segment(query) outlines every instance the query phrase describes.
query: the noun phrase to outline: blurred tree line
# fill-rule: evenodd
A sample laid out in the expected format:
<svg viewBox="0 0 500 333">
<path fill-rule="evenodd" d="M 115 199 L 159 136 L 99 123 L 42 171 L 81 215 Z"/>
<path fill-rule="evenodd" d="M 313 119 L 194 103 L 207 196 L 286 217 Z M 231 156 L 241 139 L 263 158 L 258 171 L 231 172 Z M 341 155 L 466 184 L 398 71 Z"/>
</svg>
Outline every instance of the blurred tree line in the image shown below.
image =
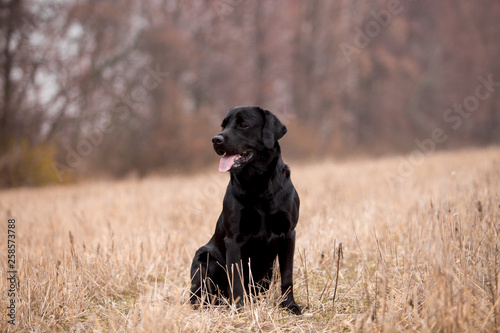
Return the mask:
<svg viewBox="0 0 500 333">
<path fill-rule="evenodd" d="M 211 148 L 211 137 L 218 132 L 221 119 L 230 107 L 238 105 L 259 105 L 276 113 L 290 129 L 285 139 L 287 158 L 305 158 L 358 153 L 380 154 L 409 151 L 415 148 L 415 141 L 430 138 L 434 129 L 442 127 L 448 140 L 439 143 L 439 149 L 498 143 L 500 139 L 500 61 L 500 1 L 413 0 L 333 1 L 154 0 L 148 1 L 114 0 L 0 0 L 0 186 L 36 185 L 101 174 L 121 177 L 132 172 L 140 175 L 167 170 L 195 170 L 216 159 Z M 489 91 L 487 98 L 473 98 L 478 90 L 484 96 Z M 456 107 L 466 103 L 468 113 Z"/>
</svg>

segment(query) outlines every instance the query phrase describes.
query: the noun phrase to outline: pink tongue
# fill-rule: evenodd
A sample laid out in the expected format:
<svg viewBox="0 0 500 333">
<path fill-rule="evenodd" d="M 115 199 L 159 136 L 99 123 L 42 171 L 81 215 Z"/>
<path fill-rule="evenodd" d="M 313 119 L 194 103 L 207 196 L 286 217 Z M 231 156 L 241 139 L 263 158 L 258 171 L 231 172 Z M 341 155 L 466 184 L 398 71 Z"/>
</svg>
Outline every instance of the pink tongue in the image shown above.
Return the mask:
<svg viewBox="0 0 500 333">
<path fill-rule="evenodd" d="M 234 162 L 238 155 L 228 155 L 226 154 L 225 156 L 221 157 L 219 167 L 219 172 L 226 172 L 230 170 Z"/>
</svg>

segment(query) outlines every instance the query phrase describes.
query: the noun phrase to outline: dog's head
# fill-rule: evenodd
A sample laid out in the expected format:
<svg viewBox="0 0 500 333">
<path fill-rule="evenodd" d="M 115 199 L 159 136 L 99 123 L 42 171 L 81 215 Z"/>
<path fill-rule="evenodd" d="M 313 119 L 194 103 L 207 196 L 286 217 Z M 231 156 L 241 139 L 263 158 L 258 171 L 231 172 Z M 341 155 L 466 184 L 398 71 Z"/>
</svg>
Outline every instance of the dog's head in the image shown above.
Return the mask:
<svg viewBox="0 0 500 333">
<path fill-rule="evenodd" d="M 276 116 L 269 111 L 253 106 L 243 106 L 230 109 L 222 123 L 222 132 L 213 137 L 212 141 L 215 150 L 217 154 L 222 155 L 219 167 L 219 172 L 236 171 L 251 163 L 255 158 L 259 152 L 273 149 L 280 138 L 287 132 L 287 128 L 282 124 Z"/>
</svg>

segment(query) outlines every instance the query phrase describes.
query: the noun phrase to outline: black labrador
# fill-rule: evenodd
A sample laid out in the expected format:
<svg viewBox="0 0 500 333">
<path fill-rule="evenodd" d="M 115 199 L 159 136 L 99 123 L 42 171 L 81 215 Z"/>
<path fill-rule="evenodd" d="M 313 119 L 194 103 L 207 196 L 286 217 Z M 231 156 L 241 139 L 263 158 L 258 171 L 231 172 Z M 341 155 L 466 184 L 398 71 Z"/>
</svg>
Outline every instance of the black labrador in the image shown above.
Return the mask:
<svg viewBox="0 0 500 333">
<path fill-rule="evenodd" d="M 259 292 L 268 290 L 276 257 L 278 257 L 281 278 L 282 306 L 299 315 L 301 310 L 294 300 L 293 291 L 293 262 L 295 242 L 295 229 L 299 215 L 299 197 L 292 183 L 288 166 L 282 161 L 279 140 L 287 132 L 287 128 L 269 111 L 253 106 L 231 108 L 222 123 L 222 132 L 213 137 L 213 147 L 217 154 L 222 156 L 219 167 L 220 172 L 230 171 L 230 179 L 223 202 L 223 208 L 218 220 L 214 234 L 208 243 L 196 251 L 191 268 L 191 303 L 196 307 L 201 303 L 203 290 L 205 302 L 218 302 L 220 296 L 227 297 L 239 307 L 243 304 L 244 292 Z M 253 287 L 249 287 L 253 280 Z"/>
</svg>

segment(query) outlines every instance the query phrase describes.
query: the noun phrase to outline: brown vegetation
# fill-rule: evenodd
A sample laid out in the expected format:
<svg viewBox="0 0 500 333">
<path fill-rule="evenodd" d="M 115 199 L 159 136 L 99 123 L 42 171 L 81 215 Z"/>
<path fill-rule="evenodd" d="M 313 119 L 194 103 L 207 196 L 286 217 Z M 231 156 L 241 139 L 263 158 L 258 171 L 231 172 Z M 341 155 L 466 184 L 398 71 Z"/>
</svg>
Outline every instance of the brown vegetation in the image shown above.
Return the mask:
<svg viewBox="0 0 500 333">
<path fill-rule="evenodd" d="M 294 316 L 277 307 L 279 291 L 273 291 L 265 298 L 254 299 L 239 313 L 224 305 L 196 311 L 189 306 L 188 297 L 190 260 L 195 250 L 210 238 L 219 212 L 227 178 L 214 170 L 207 174 L 191 177 L 132 179 L 120 182 L 101 182 L 63 187 L 0 191 L 0 213 L 5 223 L 8 216 L 16 219 L 19 292 L 16 329 L 39 331 L 241 332 L 318 331 L 353 331 L 496 332 L 500 326 L 500 152 L 498 148 L 431 154 L 400 182 L 393 182 L 384 176 L 387 171 L 396 172 L 401 158 L 389 158 L 336 163 L 331 161 L 310 165 L 291 165 L 293 179 L 301 197 L 301 215 L 297 231 L 295 267 L 296 299 L 305 307 L 303 316 Z M 7 298 L 2 297 L 0 303 L 2 330 L 14 330 L 4 324 Z M 343 243 L 343 258 L 337 273 L 338 247 Z M 0 253 L 1 270 L 6 271 L 5 246 Z M 6 279 L 0 281 L 2 295 L 6 294 Z M 0 238 L 6 240 L 6 227 L 1 227 Z M 332 299 L 336 287 L 337 298 Z"/>
<path fill-rule="evenodd" d="M 238 0 L 187 1 L 173 0 L 153 1 L 111 0 L 51 1 L 46 5 L 34 0 L 9 0 L 0 2 L 0 179 L 0 186 L 36 185 L 31 176 L 22 174 L 15 182 L 5 176 L 7 171 L 23 166 L 24 157 L 13 158 L 11 145 L 16 152 L 27 141 L 31 150 L 40 145 L 56 149 L 50 163 L 57 182 L 76 176 L 145 174 L 167 170 L 198 169 L 212 158 L 210 142 L 227 110 L 235 105 L 259 105 L 276 113 L 287 126 L 302 129 L 288 132 L 289 139 L 301 147 L 292 150 L 297 157 L 368 153 L 375 155 L 412 150 L 417 140 L 429 137 L 436 128 L 443 128 L 449 138 L 437 148 L 443 149 L 494 144 L 500 141 L 499 93 L 500 71 L 498 33 L 500 25 L 500 2 L 456 0 L 288 1 Z M 476 89 L 489 75 L 495 83 L 488 89 Z M 38 178 L 38 184 L 54 182 L 53 176 Z"/>
</svg>

